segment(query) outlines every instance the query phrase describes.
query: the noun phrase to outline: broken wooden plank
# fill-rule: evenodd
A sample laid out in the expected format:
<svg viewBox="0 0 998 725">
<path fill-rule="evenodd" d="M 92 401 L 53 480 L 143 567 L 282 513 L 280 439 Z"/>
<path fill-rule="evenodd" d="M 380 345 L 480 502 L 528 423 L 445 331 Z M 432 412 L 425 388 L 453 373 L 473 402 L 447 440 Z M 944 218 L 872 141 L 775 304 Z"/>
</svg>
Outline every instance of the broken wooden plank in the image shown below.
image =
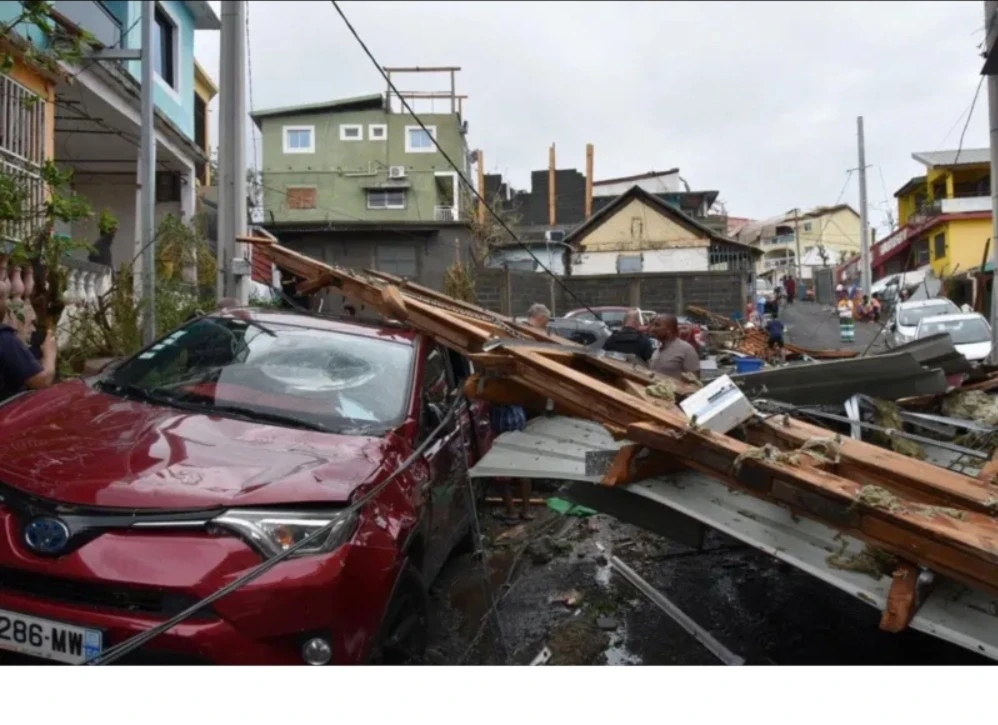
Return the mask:
<svg viewBox="0 0 998 725">
<path fill-rule="evenodd" d="M 907 563 L 901 563 L 893 573 L 892 583 L 887 596 L 886 606 L 882 614 L 880 625 L 880 629 L 893 633 L 901 632 L 908 627 L 917 612 L 918 606 L 917 594 L 918 570 L 915 566 Z"/>
</svg>

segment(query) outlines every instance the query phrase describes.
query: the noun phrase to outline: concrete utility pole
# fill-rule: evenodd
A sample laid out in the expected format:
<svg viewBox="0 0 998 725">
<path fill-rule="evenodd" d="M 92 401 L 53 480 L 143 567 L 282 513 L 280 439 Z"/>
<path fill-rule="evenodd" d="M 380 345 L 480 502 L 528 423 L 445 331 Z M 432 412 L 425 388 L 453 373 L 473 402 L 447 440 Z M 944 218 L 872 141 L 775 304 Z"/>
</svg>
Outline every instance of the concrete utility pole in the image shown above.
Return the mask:
<svg viewBox="0 0 998 725">
<path fill-rule="evenodd" d="M 246 134 L 246 58 L 245 29 L 246 17 L 245 0 L 225 0 L 221 5 L 220 94 L 219 113 L 219 207 L 217 260 L 219 273 L 217 293 L 219 298 L 232 296 L 246 305 L 249 295 L 249 266 L 242 255 L 242 244 L 236 244 L 236 236 L 245 236 L 247 231 Z"/>
<path fill-rule="evenodd" d="M 802 266 L 800 242 L 799 229 L 799 208 L 794 208 L 794 230 L 796 251 L 797 269 L 796 277 L 798 282 L 799 283 L 802 278 Z"/>
<path fill-rule="evenodd" d="M 871 266 L 868 221 L 864 129 L 862 116 L 857 117 L 859 176 L 859 191 L 861 246 L 861 287 L 864 295 L 869 295 L 872 282 L 871 277 Z"/>
<path fill-rule="evenodd" d="M 155 197 L 156 137 L 154 121 L 154 77 L 153 58 L 154 2 L 147 0 L 142 6 L 141 31 L 142 52 L 141 67 L 142 79 L 140 100 L 142 127 L 141 131 L 139 173 L 138 185 L 140 197 L 139 201 L 141 260 L 143 315 L 143 342 L 148 346 L 156 340 L 155 296 L 156 249 Z"/>
<path fill-rule="evenodd" d="M 989 75 L 987 79 L 990 137 L 990 182 L 992 206 L 992 286 L 990 320 L 992 331 L 992 345 L 989 361 L 994 365 L 998 360 L 998 287 L 993 282 L 998 275 L 998 76 Z M 989 52 L 994 46 L 998 32 L 998 0 L 986 0 L 984 4 L 986 34 L 985 47 Z"/>
</svg>

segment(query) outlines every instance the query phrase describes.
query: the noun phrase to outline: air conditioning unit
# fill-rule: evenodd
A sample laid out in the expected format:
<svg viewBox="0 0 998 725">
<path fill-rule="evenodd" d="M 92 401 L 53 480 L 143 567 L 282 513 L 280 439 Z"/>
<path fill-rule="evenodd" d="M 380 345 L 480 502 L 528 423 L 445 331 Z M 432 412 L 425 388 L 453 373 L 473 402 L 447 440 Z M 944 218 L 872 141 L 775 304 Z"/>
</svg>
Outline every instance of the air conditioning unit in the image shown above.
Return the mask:
<svg viewBox="0 0 998 725">
<path fill-rule="evenodd" d="M 545 233 L 545 240 L 548 242 L 563 242 L 566 235 L 564 230 L 546 230 Z"/>
<path fill-rule="evenodd" d="M 390 179 L 402 179 L 406 178 L 406 167 L 402 165 L 397 166 L 390 166 L 388 175 Z"/>
</svg>

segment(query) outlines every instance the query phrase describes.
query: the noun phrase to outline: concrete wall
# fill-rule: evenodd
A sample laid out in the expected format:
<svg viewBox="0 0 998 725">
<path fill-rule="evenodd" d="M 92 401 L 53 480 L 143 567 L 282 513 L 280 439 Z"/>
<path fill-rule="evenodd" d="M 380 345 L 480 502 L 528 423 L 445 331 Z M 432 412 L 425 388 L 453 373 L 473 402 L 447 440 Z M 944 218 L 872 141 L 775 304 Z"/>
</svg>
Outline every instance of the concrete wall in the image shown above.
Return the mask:
<svg viewBox="0 0 998 725">
<path fill-rule="evenodd" d="M 399 256 L 415 259 L 416 274 L 410 278 L 420 285 L 442 291 L 445 271 L 455 261 L 457 254 L 456 247 L 461 246 L 461 259 L 468 260 L 467 249 L 470 242 L 470 233 L 466 227 L 454 227 L 439 231 L 432 230 L 418 233 L 383 230 L 359 232 L 278 232 L 281 244 L 312 258 L 334 265 L 352 269 L 376 269 L 396 273 L 395 269 L 387 268 L 379 260 Z"/>
<path fill-rule="evenodd" d="M 97 220 L 102 210 L 107 209 L 120 223 L 112 245 L 112 265 L 116 269 L 122 264 L 131 263 L 136 254 L 136 225 L 137 207 L 135 178 L 129 175 L 113 176 L 100 176 L 81 174 L 74 178 L 73 189 L 76 193 L 89 201 L 95 213 L 94 219 L 77 221 L 72 226 L 73 239 L 94 242 L 98 237 Z M 181 217 L 181 202 L 156 204 L 156 219 L 157 225 L 170 213 Z"/>
<path fill-rule="evenodd" d="M 982 259 L 987 241 L 992 235 L 992 222 L 990 218 L 981 219 L 955 219 L 928 232 L 929 246 L 933 271 L 941 277 L 953 274 L 960 274 L 981 266 Z M 945 235 L 946 254 L 940 257 L 936 255 L 935 239 L 940 233 Z"/>
<path fill-rule="evenodd" d="M 656 272 L 673 272 L 706 271 L 709 267 L 708 247 L 642 251 L 633 252 L 642 256 L 642 271 L 647 273 Z M 618 258 L 627 252 L 583 252 L 573 256 L 572 271 L 573 276 L 584 275 L 616 275 L 618 271 Z"/>
<path fill-rule="evenodd" d="M 264 210 L 267 223 L 333 221 L 434 222 L 434 207 L 444 203 L 438 191 L 437 175 L 454 171 L 438 151 L 414 153 L 406 151 L 406 127 L 416 126 L 411 116 L 372 109 L 290 115 L 262 119 Z M 435 127 L 437 139 L 446 153 L 467 174 L 467 147 L 457 114 L 426 114 L 420 116 L 427 127 Z M 365 188 L 387 182 L 389 166 L 406 166 L 408 186 L 405 209 L 368 209 Z M 284 153 L 284 128 L 290 126 L 314 127 L 314 153 Z M 285 189 L 289 186 L 317 188 L 316 209 L 287 209 Z M 340 140 L 343 125 L 361 125 L 362 140 Z M 385 140 L 370 140 L 371 125 L 388 126 Z"/>
<path fill-rule="evenodd" d="M 729 272 L 664 273 L 624 275 L 608 277 L 567 277 L 562 280 L 578 301 L 547 275 L 488 269 L 479 272 L 476 281 L 476 294 L 481 305 L 492 310 L 515 316 L 523 315 L 532 303 L 541 302 L 547 304 L 556 315 L 562 315 L 585 304 L 591 306 L 627 305 L 660 312 L 682 313 L 689 304 L 707 308 L 726 316 L 742 310 L 747 289 L 747 275 Z"/>
</svg>

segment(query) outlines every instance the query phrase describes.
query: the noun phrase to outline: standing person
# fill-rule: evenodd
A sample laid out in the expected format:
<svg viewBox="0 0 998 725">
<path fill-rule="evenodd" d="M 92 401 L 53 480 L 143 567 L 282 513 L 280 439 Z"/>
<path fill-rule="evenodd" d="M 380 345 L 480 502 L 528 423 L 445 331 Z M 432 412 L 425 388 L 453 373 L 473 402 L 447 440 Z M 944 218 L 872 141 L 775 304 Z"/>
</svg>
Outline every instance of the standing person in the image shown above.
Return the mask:
<svg viewBox="0 0 998 725">
<path fill-rule="evenodd" d="M 796 281 L 792 276 L 788 276 L 786 281 L 787 303 L 789 304 L 793 304 L 797 291 L 797 285 Z"/>
<path fill-rule="evenodd" d="M 784 323 L 777 318 L 771 318 L 766 324 L 766 330 L 769 336 L 767 344 L 767 351 L 769 352 L 770 362 L 772 362 L 774 356 L 779 358 L 780 362 L 785 363 L 786 359 L 784 336 L 785 328 Z"/>
<path fill-rule="evenodd" d="M 661 346 L 651 359 L 650 366 L 653 371 L 678 379 L 686 372 L 700 377 L 700 360 L 697 351 L 688 343 L 679 338 L 678 320 L 674 314 L 664 314 L 656 317 L 652 322 L 650 333 L 661 342 Z"/>
<path fill-rule="evenodd" d="M 639 329 L 641 322 L 639 310 L 631 309 L 625 315 L 621 327 L 613 332 L 603 345 L 603 350 L 636 356 L 648 363 L 654 352 L 654 346 L 650 337 Z"/>
<path fill-rule="evenodd" d="M 768 315 L 774 318 L 778 318 L 779 314 L 779 304 L 777 295 L 775 293 L 768 296 L 767 300 L 764 305 L 763 312 L 764 315 Z"/>
<path fill-rule="evenodd" d="M 491 408 L 491 424 L 496 436 L 509 432 L 523 431 L 528 419 L 525 409 L 518 405 L 496 405 Z M 535 303 L 528 309 L 527 316 L 529 325 L 546 332 L 551 316 L 550 310 L 543 304 Z M 521 499 L 519 518 L 528 522 L 534 518 L 530 510 L 530 500 L 532 492 L 532 483 L 530 479 L 524 478 L 519 480 L 519 488 Z M 508 522 L 516 521 L 517 515 L 516 507 L 513 499 L 510 479 L 498 479 L 501 486 L 505 512 L 504 517 Z"/>
<path fill-rule="evenodd" d="M 41 363 L 20 339 L 13 328 L 0 322 L 0 401 L 27 390 L 35 390 L 49 387 L 55 382 L 56 372 L 56 340 L 54 330 L 50 327 L 41 345 Z M 5 301 L 0 301 L 0 320 L 6 319 L 7 310 Z"/>
<path fill-rule="evenodd" d="M 837 308 L 840 326 L 840 341 L 846 343 L 854 342 L 855 338 L 854 325 L 854 309 L 852 300 L 842 285 L 838 285 L 836 292 L 838 297 Z"/>
</svg>

